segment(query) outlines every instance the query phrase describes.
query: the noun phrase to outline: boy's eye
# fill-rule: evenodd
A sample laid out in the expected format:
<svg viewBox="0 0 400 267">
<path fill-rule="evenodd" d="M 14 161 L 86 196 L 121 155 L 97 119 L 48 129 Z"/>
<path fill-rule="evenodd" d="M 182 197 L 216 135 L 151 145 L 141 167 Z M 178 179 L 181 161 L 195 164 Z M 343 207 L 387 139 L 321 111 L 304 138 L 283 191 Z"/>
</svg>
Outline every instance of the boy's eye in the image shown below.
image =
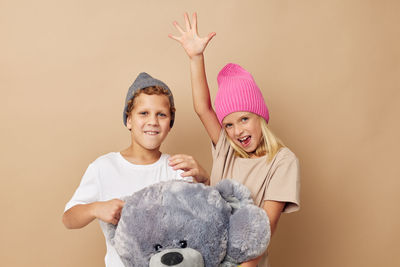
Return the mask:
<svg viewBox="0 0 400 267">
<path fill-rule="evenodd" d="M 168 116 L 164 113 L 159 113 L 158 115 L 162 117 L 165 117 Z"/>
<path fill-rule="evenodd" d="M 148 113 L 149 112 L 143 111 L 138 113 L 141 115 L 147 115 Z"/>
</svg>

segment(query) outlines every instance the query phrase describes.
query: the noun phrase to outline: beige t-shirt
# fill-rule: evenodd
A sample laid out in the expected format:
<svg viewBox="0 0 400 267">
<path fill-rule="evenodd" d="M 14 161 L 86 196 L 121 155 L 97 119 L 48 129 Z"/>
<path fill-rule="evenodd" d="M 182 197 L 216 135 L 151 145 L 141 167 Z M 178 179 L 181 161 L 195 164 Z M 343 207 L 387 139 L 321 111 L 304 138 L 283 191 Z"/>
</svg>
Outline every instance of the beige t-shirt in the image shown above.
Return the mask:
<svg viewBox="0 0 400 267">
<path fill-rule="evenodd" d="M 271 161 L 267 163 L 267 155 L 259 158 L 244 158 L 236 157 L 234 151 L 226 137 L 225 130 L 221 129 L 221 132 L 217 144 L 212 146 L 213 164 L 210 180 L 212 185 L 216 184 L 221 180 L 226 178 L 235 180 L 246 186 L 250 190 L 254 203 L 260 207 L 262 207 L 265 200 L 271 200 L 275 201 L 286 202 L 283 212 L 288 213 L 299 210 L 299 194 L 300 188 L 299 165 L 298 159 L 292 151 L 285 147 L 280 149 Z M 267 267 L 267 252 L 258 265 L 260 267 Z"/>
</svg>

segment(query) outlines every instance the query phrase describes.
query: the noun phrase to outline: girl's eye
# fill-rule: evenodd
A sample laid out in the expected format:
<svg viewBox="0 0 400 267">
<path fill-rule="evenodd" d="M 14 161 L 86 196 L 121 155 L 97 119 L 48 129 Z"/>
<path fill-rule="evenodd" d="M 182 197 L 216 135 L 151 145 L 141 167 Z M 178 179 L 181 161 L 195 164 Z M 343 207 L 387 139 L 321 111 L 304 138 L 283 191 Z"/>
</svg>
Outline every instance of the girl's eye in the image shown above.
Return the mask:
<svg viewBox="0 0 400 267">
<path fill-rule="evenodd" d="M 229 128 L 232 127 L 232 124 L 225 124 L 225 128 Z"/>
<path fill-rule="evenodd" d="M 242 120 L 242 122 L 244 122 L 248 120 L 250 118 L 246 117 L 243 117 Z"/>
</svg>

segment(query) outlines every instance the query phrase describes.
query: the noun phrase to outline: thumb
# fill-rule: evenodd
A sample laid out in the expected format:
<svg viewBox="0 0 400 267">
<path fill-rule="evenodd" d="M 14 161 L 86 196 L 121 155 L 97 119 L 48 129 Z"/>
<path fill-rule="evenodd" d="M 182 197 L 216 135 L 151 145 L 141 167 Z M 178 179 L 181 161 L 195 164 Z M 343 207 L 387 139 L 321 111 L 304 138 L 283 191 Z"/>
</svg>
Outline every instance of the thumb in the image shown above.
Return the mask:
<svg viewBox="0 0 400 267">
<path fill-rule="evenodd" d="M 206 44 L 210 43 L 208 42 L 217 34 L 214 32 L 210 33 L 209 33 L 206 38 Z"/>
</svg>

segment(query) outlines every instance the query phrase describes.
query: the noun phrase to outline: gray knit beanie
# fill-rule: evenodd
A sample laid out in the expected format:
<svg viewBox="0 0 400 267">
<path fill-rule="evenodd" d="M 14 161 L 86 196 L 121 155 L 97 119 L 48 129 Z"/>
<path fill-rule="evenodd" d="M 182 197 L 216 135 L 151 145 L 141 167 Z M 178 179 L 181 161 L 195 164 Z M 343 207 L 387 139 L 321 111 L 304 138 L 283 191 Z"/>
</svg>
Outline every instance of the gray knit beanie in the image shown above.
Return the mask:
<svg viewBox="0 0 400 267">
<path fill-rule="evenodd" d="M 126 114 L 128 107 L 128 103 L 134 96 L 135 92 L 139 91 L 138 90 L 153 86 L 159 86 L 167 90 L 169 94 L 169 99 L 171 108 L 172 107 L 174 107 L 174 101 L 172 93 L 168 86 L 163 82 L 150 76 L 150 75 L 144 72 L 141 72 L 137 77 L 133 83 L 130 87 L 127 93 L 124 110 L 123 113 L 123 121 L 125 126 L 126 126 L 127 120 L 127 114 Z M 172 129 L 172 127 L 174 123 L 175 113 L 171 113 L 171 119 L 170 126 Z"/>
</svg>

